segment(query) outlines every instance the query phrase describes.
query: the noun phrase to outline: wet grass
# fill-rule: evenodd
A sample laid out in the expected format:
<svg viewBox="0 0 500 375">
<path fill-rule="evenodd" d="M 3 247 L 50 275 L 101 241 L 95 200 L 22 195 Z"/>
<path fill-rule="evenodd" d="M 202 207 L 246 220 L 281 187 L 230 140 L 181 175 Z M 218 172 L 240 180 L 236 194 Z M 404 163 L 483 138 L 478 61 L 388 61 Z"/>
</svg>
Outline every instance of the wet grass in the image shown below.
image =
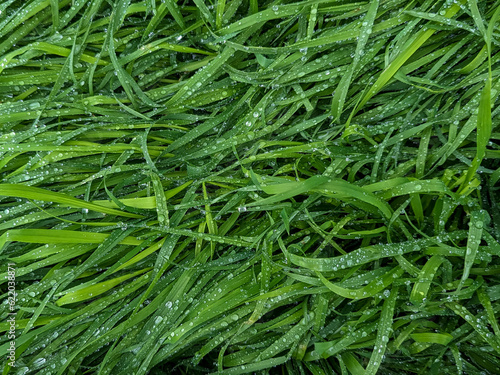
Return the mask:
<svg viewBox="0 0 500 375">
<path fill-rule="evenodd" d="M 16 368 L 3 361 L 3 374 L 353 374 L 500 374 L 500 216 L 499 212 L 500 146 L 498 94 L 500 89 L 499 1 L 286 1 L 227 0 L 201 1 L 8 0 L 0 3 L 0 237 L 2 312 L 0 352 L 9 350 L 8 263 L 16 264 Z"/>
</svg>

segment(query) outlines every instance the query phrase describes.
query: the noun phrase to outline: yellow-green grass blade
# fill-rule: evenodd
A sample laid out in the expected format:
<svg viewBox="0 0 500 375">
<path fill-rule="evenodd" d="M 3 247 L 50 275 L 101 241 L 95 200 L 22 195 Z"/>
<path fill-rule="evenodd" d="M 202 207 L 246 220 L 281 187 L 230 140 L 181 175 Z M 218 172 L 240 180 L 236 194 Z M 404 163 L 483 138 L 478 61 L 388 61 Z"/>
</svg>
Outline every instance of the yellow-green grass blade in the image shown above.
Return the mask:
<svg viewBox="0 0 500 375">
<path fill-rule="evenodd" d="M 61 306 L 67 304 L 75 303 L 86 300 L 91 299 L 100 295 L 104 293 L 125 281 L 129 279 L 144 273 L 150 269 L 143 269 L 130 274 L 125 275 L 115 278 L 90 286 L 71 291 L 65 294 L 55 302 L 56 305 Z"/>
<path fill-rule="evenodd" d="M 71 207 L 75 207 L 92 210 L 112 215 L 136 218 L 140 218 L 142 216 L 109 208 L 102 207 L 92 203 L 83 201 L 68 195 L 44 189 L 28 186 L 8 184 L 0 184 L 0 196 L 5 196 L 50 202 L 54 202 L 70 206 Z"/>
</svg>

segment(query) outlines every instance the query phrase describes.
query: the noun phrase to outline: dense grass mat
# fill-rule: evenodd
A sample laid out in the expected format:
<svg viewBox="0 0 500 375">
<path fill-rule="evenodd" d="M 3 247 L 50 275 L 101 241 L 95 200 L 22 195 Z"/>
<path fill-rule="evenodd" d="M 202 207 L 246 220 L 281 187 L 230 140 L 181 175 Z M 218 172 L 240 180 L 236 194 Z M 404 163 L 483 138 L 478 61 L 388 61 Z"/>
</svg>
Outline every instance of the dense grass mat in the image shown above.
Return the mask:
<svg viewBox="0 0 500 375">
<path fill-rule="evenodd" d="M 454 374 L 500 374 L 500 184 L 499 92 L 500 88 L 500 0 L 372 0 L 368 1 L 146 0 L 4 0 L 0 2 L 0 240 L 2 310 L 0 347 L 3 374 L 310 374 L 319 375 Z"/>
</svg>

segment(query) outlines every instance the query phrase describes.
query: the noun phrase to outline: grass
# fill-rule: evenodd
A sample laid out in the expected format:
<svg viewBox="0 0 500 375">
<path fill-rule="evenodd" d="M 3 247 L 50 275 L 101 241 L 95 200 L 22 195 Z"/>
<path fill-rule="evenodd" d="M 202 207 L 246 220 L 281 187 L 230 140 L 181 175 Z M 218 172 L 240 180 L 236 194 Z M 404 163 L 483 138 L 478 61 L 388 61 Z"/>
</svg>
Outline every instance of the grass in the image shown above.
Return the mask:
<svg viewBox="0 0 500 375">
<path fill-rule="evenodd" d="M 500 374 L 500 245 L 499 182 L 500 2 L 491 0 L 428 1 L 234 0 L 200 1 L 7 0 L 0 3 L 0 239 L 2 310 L 0 352 L 7 353 L 10 346 L 8 313 L 15 311 L 15 368 L 2 361 L 2 374 L 312 374 L 316 375 L 431 374 Z M 13 311 L 8 309 L 8 263 L 14 264 L 16 300 Z"/>
</svg>

